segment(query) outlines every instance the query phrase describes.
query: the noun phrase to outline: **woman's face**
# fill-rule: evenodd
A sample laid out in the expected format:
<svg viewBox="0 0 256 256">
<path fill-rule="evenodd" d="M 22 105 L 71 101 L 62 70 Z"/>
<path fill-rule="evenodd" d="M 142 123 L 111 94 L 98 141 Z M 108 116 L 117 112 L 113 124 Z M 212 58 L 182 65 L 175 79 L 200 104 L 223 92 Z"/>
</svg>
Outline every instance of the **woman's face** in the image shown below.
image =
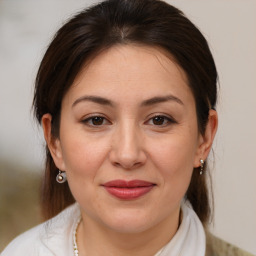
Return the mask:
<svg viewBox="0 0 256 256">
<path fill-rule="evenodd" d="M 198 168 L 200 159 L 205 157 L 202 153 L 203 136 L 199 135 L 196 114 L 195 101 L 188 85 L 186 75 L 178 65 L 165 56 L 163 52 L 156 48 L 127 45 L 113 47 L 98 56 L 83 69 L 63 99 L 61 112 L 60 135 L 54 145 L 53 156 L 56 164 L 61 170 L 66 171 L 69 185 L 73 195 L 81 207 L 83 218 L 105 228 L 121 232 L 141 232 L 160 225 L 172 225 L 177 222 L 181 201 L 189 185 L 194 166 Z"/>
</svg>

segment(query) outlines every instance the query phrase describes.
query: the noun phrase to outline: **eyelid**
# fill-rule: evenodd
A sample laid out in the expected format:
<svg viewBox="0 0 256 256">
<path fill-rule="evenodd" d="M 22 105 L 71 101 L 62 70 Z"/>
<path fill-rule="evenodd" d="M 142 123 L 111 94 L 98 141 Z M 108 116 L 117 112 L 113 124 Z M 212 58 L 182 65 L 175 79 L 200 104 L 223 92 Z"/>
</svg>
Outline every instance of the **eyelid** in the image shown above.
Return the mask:
<svg viewBox="0 0 256 256">
<path fill-rule="evenodd" d="M 96 113 L 94 114 L 93 114 L 83 117 L 81 121 L 83 124 L 87 124 L 89 126 L 94 127 L 98 127 L 96 126 L 100 127 L 104 125 L 108 125 L 112 123 L 108 120 L 109 119 L 102 114 Z M 107 123 L 107 124 L 97 125 L 89 124 L 89 121 L 97 117 L 104 119 L 104 121 L 108 122 Z"/>
<path fill-rule="evenodd" d="M 90 114 L 82 118 L 81 121 L 82 123 L 92 127 L 99 127 L 112 124 L 107 117 L 103 114 L 99 113 L 93 113 L 95 114 Z M 177 122 L 173 117 L 168 114 L 159 113 L 155 113 L 150 115 L 149 115 L 144 123 L 145 124 L 150 124 L 148 123 L 154 119 L 154 118 L 159 117 L 164 118 L 167 122 L 163 124 L 158 125 L 154 124 L 151 124 L 149 125 L 163 127 L 168 126 L 168 125 L 177 123 Z M 89 121 L 97 117 L 101 118 L 105 121 L 102 122 L 104 123 L 99 125 L 89 124 Z"/>
<path fill-rule="evenodd" d="M 146 119 L 148 120 L 144 123 L 147 123 L 152 120 L 153 120 L 153 118 L 157 117 L 161 117 L 166 119 L 168 122 L 166 124 L 160 125 L 156 125 L 152 124 L 152 125 L 161 127 L 166 126 L 168 126 L 168 124 L 174 124 L 178 122 L 171 116 L 166 114 L 162 114 L 158 113 L 159 114 L 154 114 L 154 115 Z"/>
</svg>

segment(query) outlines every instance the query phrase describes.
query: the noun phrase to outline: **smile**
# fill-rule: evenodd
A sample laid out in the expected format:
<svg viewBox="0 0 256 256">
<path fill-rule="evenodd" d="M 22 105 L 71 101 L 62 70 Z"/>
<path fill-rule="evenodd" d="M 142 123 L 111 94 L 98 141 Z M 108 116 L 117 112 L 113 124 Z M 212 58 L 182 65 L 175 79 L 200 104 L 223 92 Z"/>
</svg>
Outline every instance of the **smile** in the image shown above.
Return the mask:
<svg viewBox="0 0 256 256">
<path fill-rule="evenodd" d="M 129 181 L 121 180 L 113 180 L 103 184 L 103 186 L 109 194 L 123 200 L 130 200 L 139 198 L 144 195 L 151 191 L 151 190 L 156 184 L 149 182 L 141 180 L 133 180 Z"/>
</svg>

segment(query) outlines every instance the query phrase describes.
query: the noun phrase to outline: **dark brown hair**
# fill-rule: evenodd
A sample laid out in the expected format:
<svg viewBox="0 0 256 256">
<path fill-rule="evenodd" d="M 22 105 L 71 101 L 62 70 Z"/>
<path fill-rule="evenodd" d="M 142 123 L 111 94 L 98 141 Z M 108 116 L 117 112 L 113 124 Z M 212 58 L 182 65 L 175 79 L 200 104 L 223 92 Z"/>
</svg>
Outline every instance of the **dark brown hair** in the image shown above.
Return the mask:
<svg viewBox="0 0 256 256">
<path fill-rule="evenodd" d="M 53 136 L 58 137 L 60 115 L 62 99 L 72 84 L 77 75 L 85 63 L 103 50 L 118 44 L 136 44 L 162 48 L 171 56 L 186 73 L 190 87 L 195 99 L 199 131 L 204 134 L 210 108 L 214 108 L 216 103 L 217 89 L 217 73 L 214 61 L 206 40 L 193 23 L 178 9 L 162 1 L 156 0 L 107 0 L 81 12 L 72 18 L 59 29 L 43 57 L 36 79 L 34 99 L 33 103 L 36 117 L 39 124 L 44 113 L 50 113 L 52 117 Z M 42 189 L 42 207 L 44 216 L 47 220 L 75 201 L 67 184 L 58 184 L 55 180 L 58 170 L 54 163 L 47 147 L 46 148 L 46 166 Z M 198 170 L 194 170 L 186 196 L 204 225 L 209 220 L 210 212 L 209 193 L 205 174 L 200 176 Z"/>
</svg>

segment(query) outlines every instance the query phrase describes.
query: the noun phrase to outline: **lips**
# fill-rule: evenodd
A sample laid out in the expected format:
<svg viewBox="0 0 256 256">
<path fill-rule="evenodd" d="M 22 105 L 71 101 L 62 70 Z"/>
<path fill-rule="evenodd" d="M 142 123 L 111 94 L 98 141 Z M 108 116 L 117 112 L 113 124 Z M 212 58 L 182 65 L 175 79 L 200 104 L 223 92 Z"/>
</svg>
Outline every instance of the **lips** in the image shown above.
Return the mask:
<svg viewBox="0 0 256 256">
<path fill-rule="evenodd" d="M 154 183 L 149 182 L 141 180 L 133 180 L 129 181 L 121 180 L 113 180 L 103 184 L 103 186 L 109 194 L 120 199 L 127 200 L 137 199 L 150 192 L 151 190 L 155 185 Z"/>
</svg>

